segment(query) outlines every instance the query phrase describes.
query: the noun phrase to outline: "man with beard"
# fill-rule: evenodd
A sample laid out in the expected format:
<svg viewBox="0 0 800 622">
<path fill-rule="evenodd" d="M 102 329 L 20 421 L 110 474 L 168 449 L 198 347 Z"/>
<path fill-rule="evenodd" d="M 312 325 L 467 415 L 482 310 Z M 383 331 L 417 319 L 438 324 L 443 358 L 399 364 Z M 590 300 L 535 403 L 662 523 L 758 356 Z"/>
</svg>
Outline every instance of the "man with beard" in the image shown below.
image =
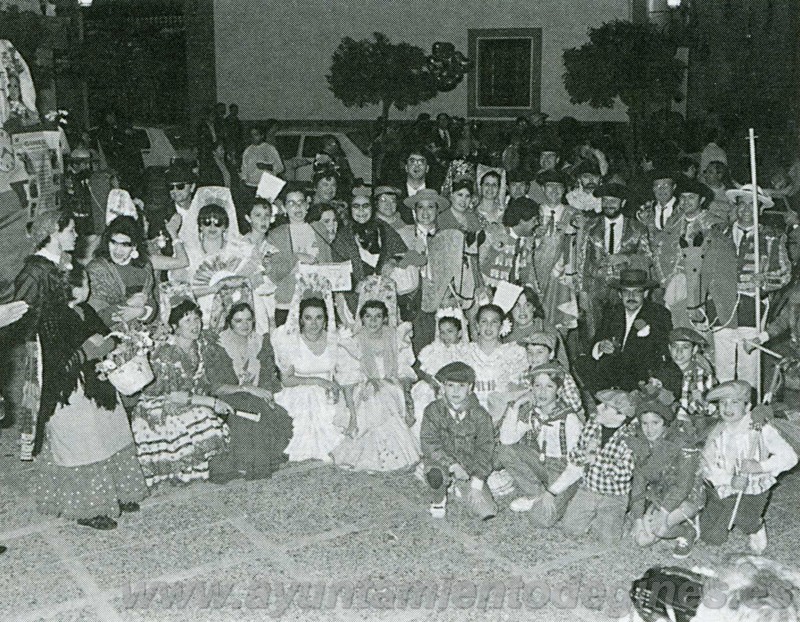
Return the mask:
<svg viewBox="0 0 800 622">
<path fill-rule="evenodd" d="M 580 359 L 580 374 L 591 393 L 614 387 L 627 391 L 636 390 L 639 381 L 648 380 L 667 352 L 668 335 L 672 329 L 671 317 L 666 308 L 649 300 L 647 294 L 656 284 L 648 279 L 646 271 L 635 269 L 621 270 L 619 279 L 612 281 L 611 286 L 618 290 L 621 303 L 607 306 L 594 339 L 591 356 Z"/>
<path fill-rule="evenodd" d="M 646 226 L 635 219 L 624 215 L 623 210 L 627 201 L 627 189 L 620 184 L 608 183 L 595 189 L 594 196 L 601 204 L 602 216 L 591 223 L 587 228 L 580 252 L 578 263 L 581 277 L 580 306 L 583 310 L 587 336 L 593 335 L 598 325 L 604 308 L 612 301 L 610 282 L 619 277 L 622 268 L 633 267 L 649 269 L 652 258 Z"/>
</svg>

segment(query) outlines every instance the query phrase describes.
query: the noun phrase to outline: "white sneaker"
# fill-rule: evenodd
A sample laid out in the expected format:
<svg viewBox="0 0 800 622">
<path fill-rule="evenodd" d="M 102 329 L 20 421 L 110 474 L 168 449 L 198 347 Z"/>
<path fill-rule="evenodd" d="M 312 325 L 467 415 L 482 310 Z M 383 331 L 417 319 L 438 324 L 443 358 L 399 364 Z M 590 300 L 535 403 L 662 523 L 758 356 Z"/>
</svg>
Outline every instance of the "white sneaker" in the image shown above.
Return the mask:
<svg viewBox="0 0 800 622">
<path fill-rule="evenodd" d="M 439 504 L 435 503 L 430 505 L 430 512 L 433 518 L 441 519 L 446 517 L 446 503 L 441 503 Z"/>
<path fill-rule="evenodd" d="M 526 512 L 531 510 L 535 503 L 534 499 L 527 497 L 519 497 L 510 502 L 509 508 L 515 512 Z"/>
<path fill-rule="evenodd" d="M 765 525 L 762 525 L 759 531 L 749 536 L 749 545 L 752 552 L 758 555 L 762 554 L 765 550 L 767 546 L 767 537 Z"/>
</svg>

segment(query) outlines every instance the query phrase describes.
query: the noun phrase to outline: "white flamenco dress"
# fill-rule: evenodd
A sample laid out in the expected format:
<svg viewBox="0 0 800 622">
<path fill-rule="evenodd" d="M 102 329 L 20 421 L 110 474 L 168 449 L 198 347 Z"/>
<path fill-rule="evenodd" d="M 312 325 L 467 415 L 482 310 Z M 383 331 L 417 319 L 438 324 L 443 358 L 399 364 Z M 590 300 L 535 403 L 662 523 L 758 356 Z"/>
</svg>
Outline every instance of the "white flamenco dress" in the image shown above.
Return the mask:
<svg viewBox="0 0 800 622">
<path fill-rule="evenodd" d="M 338 336 L 333 320 L 334 314 L 331 287 L 327 280 L 314 275 L 305 275 L 298 278 L 286 323 L 274 331 L 271 336 L 277 365 L 284 376 L 290 371 L 298 378 L 322 378 L 329 381 L 334 381 L 339 353 Z M 341 421 L 347 419 L 344 395 L 332 396 L 322 387 L 314 385 L 301 385 L 292 387 L 285 387 L 274 396 L 276 403 L 286 409 L 293 422 L 293 435 L 285 451 L 290 461 L 299 461 L 314 459 L 331 462 L 330 452 L 344 439 Z M 326 338 L 326 349 L 318 355 L 313 352 L 302 337 L 299 326 L 299 306 L 304 297 L 318 297 L 324 300 L 329 320 Z"/>
<path fill-rule="evenodd" d="M 275 395 L 275 402 L 286 409 L 293 422 L 293 435 L 285 451 L 291 461 L 315 459 L 331 462 L 330 452 L 344 439 L 342 430 L 336 423 L 342 418 L 341 411 L 345 408 L 343 395 L 335 402 L 323 387 L 312 385 L 302 385 L 291 387 L 285 387 Z M 303 378 L 323 378 L 330 381 L 334 379 L 338 349 L 336 341 L 329 336 L 325 350 L 319 356 L 311 350 L 299 333 L 287 334 L 283 326 L 275 330 L 272 339 L 278 367 L 283 370 L 293 368 L 295 376 Z"/>
<path fill-rule="evenodd" d="M 378 472 L 394 471 L 413 467 L 420 459 L 419 443 L 406 422 L 406 400 L 399 378 L 412 379 L 416 376 L 412 368 L 414 358 L 410 341 L 410 325 L 403 322 L 396 332 L 386 327 L 388 338 L 396 340 L 396 378 L 389 377 L 386 356 L 393 356 L 387 352 L 374 357 L 374 368 L 368 375 L 363 364 L 362 346 L 357 338 L 343 338 L 340 347 L 340 367 L 337 374 L 338 382 L 343 385 L 353 385 L 353 402 L 355 410 L 357 432 L 354 438 L 346 437 L 332 453 L 333 460 L 337 465 L 354 470 Z"/>
</svg>

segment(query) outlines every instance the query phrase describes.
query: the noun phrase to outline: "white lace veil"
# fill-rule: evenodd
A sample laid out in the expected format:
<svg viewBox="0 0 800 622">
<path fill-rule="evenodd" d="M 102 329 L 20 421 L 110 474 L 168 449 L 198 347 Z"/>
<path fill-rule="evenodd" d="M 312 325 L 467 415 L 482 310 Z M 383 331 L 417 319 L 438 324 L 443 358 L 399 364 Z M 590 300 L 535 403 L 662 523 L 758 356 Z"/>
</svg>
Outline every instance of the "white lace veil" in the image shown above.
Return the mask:
<svg viewBox="0 0 800 622">
<path fill-rule="evenodd" d="M 286 323 L 283 328 L 286 335 L 299 334 L 300 330 L 299 319 L 301 302 L 305 299 L 319 297 L 324 301 L 328 318 L 327 330 L 329 337 L 336 334 L 336 324 L 334 310 L 332 287 L 329 280 L 316 274 L 298 275 Z"/>
<path fill-rule="evenodd" d="M 359 294 L 354 327 L 356 332 L 361 326 L 360 314 L 363 306 L 367 301 L 374 300 L 382 302 L 386 305 L 388 312 L 388 324 L 391 328 L 396 329 L 399 321 L 399 314 L 397 300 L 396 287 L 394 282 L 391 278 L 376 275 L 372 275 L 363 279 L 357 286 Z"/>
<path fill-rule="evenodd" d="M 451 317 L 460 322 L 461 328 L 461 344 L 469 344 L 469 336 L 468 323 L 462 309 L 459 307 L 446 307 L 437 310 L 435 318 L 436 322 L 435 331 L 435 341 L 441 341 L 440 337 L 439 320 L 445 317 Z"/>
</svg>

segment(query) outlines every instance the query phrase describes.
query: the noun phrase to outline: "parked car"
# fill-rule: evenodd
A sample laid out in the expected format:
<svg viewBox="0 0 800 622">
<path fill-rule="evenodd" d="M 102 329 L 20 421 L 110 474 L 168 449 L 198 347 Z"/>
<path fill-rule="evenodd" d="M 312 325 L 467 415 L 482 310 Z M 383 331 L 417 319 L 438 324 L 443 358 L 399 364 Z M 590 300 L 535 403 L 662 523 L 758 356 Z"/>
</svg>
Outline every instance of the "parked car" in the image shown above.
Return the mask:
<svg viewBox="0 0 800 622">
<path fill-rule="evenodd" d="M 304 181 L 311 181 L 313 173 L 313 161 L 315 156 L 322 151 L 323 138 L 330 135 L 335 138 L 346 157 L 354 177 L 363 179 L 366 184 L 372 184 L 372 159 L 359 148 L 348 135 L 340 131 L 328 131 L 317 129 L 297 129 L 284 127 L 275 132 L 274 143 L 286 167 L 285 175 L 287 180 Z"/>
<path fill-rule="evenodd" d="M 143 166 L 145 170 L 153 168 L 164 169 L 168 168 L 173 161 L 178 158 L 193 162 L 196 158 L 192 149 L 180 145 L 180 140 L 175 138 L 175 134 L 163 128 L 146 126 L 134 125 L 131 130 L 130 140 L 134 143 L 141 154 Z M 108 168 L 105 155 L 99 146 L 101 159 L 100 168 L 104 170 Z"/>
</svg>

